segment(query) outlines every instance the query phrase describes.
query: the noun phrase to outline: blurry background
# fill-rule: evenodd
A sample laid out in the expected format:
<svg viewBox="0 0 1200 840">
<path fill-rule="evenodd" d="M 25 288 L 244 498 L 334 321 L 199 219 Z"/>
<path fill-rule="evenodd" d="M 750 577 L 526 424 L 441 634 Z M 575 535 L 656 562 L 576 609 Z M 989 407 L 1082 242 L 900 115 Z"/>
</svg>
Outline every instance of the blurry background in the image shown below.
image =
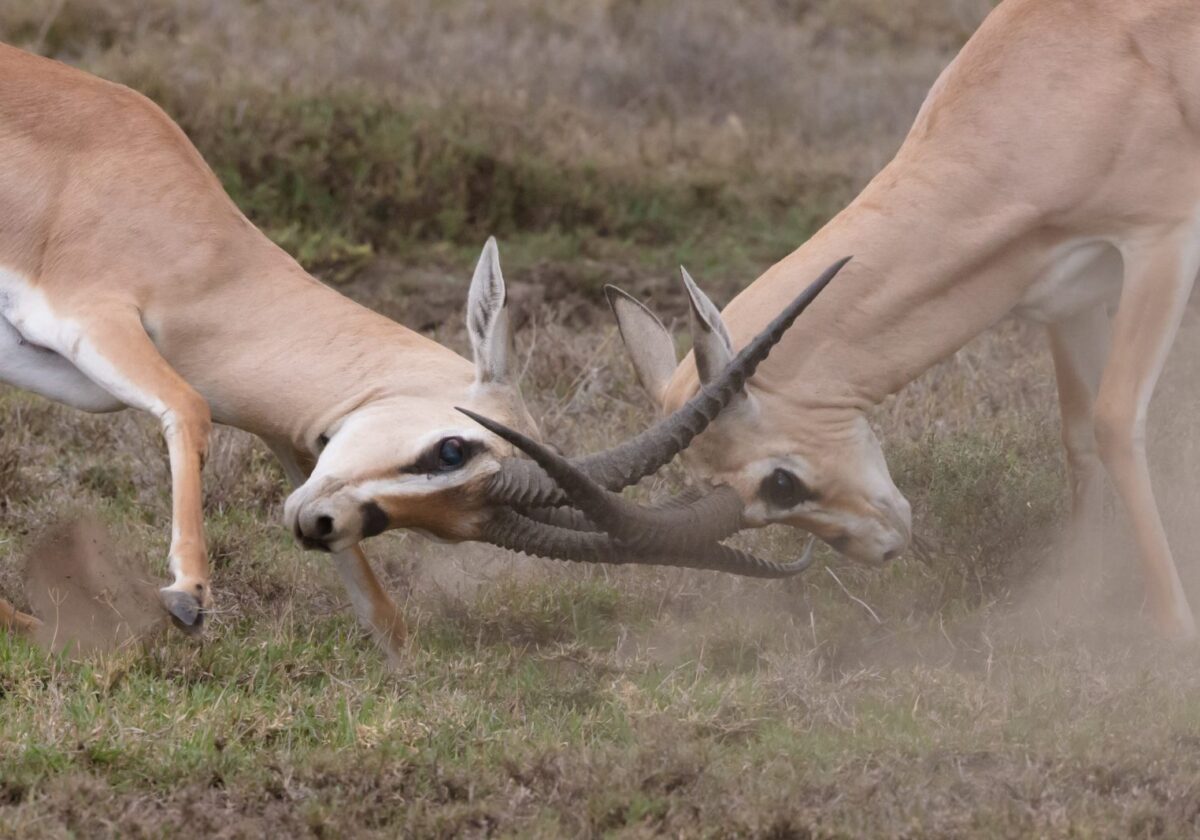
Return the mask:
<svg viewBox="0 0 1200 840">
<path fill-rule="evenodd" d="M 356 832 L 696 833 L 719 824 L 757 834 L 1021 832 L 1187 832 L 1200 811 L 1200 773 L 1191 758 L 1200 710 L 1192 649 L 1164 652 L 1139 614 L 1141 585 L 1120 516 L 1105 559 L 1065 574 L 1054 546 L 1067 498 L 1051 369 L 1040 330 L 1007 321 L 931 371 L 874 413 L 896 481 L 914 503 L 917 543 L 906 558 L 880 571 L 833 559 L 802 579 L 768 584 L 677 570 L 567 567 L 475 546 L 444 547 L 398 533 L 371 542 L 372 558 L 414 620 L 410 657 L 391 670 L 355 625 L 326 559 L 298 551 L 278 523 L 285 484 L 267 452 L 244 434 L 219 429 L 206 475 L 206 512 L 219 608 L 202 647 L 173 634 L 89 666 L 67 665 L 0 637 L 0 780 L 0 825 L 87 830 L 101 820 L 130 835 L 187 829 L 252 835 L 266 828 L 325 836 Z M 486 236 L 497 235 L 519 329 L 525 393 L 548 438 L 569 452 L 596 449 L 642 427 L 654 416 L 624 357 L 600 289 L 614 282 L 648 301 L 688 344 L 676 267 L 684 262 L 719 305 L 804 241 L 893 155 L 932 81 L 991 8 L 989 0 L 412 0 L 193 0 L 6 0 L 0 7 L 0 39 L 141 90 L 177 120 L 251 219 L 327 283 L 462 352 L 466 346 L 461 314 L 471 267 Z M 163 576 L 169 527 L 169 479 L 159 432 L 145 417 L 88 417 L 11 390 L 0 389 L 0 592 L 21 602 L 21 559 L 56 513 L 77 505 L 96 511 L 150 580 Z M 1197 488 L 1195 361 L 1200 342 L 1190 316 L 1151 419 L 1155 475 L 1187 585 L 1194 591 Z M 767 530 L 743 539 L 768 555 L 796 552 L 796 536 Z M 639 489 L 647 495 L 681 479 L 671 471 Z"/>
<path fill-rule="evenodd" d="M 181 124 L 253 219 L 317 268 L 440 243 L 475 248 L 488 234 L 525 241 L 544 259 L 620 257 L 646 263 L 683 254 L 756 274 L 763 260 L 783 253 L 891 155 L 930 82 L 991 6 L 984 0 L 811 0 L 665 3 L 636 0 L 452 2 L 175 2 L 171 0 L 9 0 L 0 11 L 0 33 L 6 41 L 62 59 L 138 89 L 160 103 Z"/>
</svg>

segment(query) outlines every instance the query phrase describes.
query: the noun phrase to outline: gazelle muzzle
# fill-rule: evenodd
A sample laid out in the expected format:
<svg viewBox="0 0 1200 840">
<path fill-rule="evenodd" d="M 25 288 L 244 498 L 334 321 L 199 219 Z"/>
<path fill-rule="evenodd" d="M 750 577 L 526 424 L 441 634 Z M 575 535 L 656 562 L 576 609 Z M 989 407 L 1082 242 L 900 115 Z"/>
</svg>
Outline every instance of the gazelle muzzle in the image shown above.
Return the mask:
<svg viewBox="0 0 1200 840">
<path fill-rule="evenodd" d="M 533 459 L 505 459 L 485 490 L 488 500 L 503 507 L 485 526 L 484 539 L 507 548 L 545 556 L 589 562 L 660 564 L 722 570 L 744 575 L 778 577 L 799 573 L 812 562 L 812 540 L 798 561 L 777 564 L 719 544 L 721 540 L 739 531 L 743 523 L 743 502 L 733 487 L 720 486 L 691 501 L 642 506 L 627 501 L 616 492 L 657 471 L 691 443 L 734 399 L 785 332 L 849 260 L 849 256 L 831 265 L 733 359 L 720 376 L 675 412 L 620 446 L 582 458 L 568 459 L 521 433 L 464 408 L 457 409 L 512 444 Z M 552 510 L 567 505 L 575 510 Z"/>
</svg>

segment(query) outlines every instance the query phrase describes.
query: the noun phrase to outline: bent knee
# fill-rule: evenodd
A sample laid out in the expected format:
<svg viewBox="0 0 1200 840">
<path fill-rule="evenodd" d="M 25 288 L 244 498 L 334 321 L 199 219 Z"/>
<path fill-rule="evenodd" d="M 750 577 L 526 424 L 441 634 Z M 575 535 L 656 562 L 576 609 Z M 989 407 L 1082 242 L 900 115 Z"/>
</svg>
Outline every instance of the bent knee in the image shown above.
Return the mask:
<svg viewBox="0 0 1200 840">
<path fill-rule="evenodd" d="M 1106 463 L 1130 457 L 1144 452 L 1144 419 L 1136 405 L 1118 405 L 1110 403 L 1097 405 L 1094 420 L 1095 439 L 1100 457 Z"/>
<path fill-rule="evenodd" d="M 205 400 L 198 394 L 192 393 L 178 399 L 165 412 L 162 419 L 164 431 L 168 436 L 181 435 L 189 445 L 197 447 L 202 453 L 206 451 L 212 428 L 211 410 Z"/>
</svg>

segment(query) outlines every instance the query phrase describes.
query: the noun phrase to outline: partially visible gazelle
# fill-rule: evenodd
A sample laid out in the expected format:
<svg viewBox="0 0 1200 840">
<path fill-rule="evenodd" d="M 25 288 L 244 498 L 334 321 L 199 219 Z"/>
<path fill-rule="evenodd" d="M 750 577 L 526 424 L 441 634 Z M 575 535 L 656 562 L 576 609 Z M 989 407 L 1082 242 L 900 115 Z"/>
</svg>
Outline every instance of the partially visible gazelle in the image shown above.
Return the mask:
<svg viewBox="0 0 1200 840">
<path fill-rule="evenodd" d="M 1056 370 L 1073 496 L 1072 531 L 1080 538 L 1097 519 L 1105 467 L 1132 519 L 1154 620 L 1168 634 L 1191 638 L 1196 632 L 1152 491 L 1145 450 L 1146 410 L 1200 267 L 1200 3 L 1187 0 L 1005 0 L 936 81 L 899 153 L 845 210 L 718 312 L 690 282 L 696 352 L 677 368 L 672 342 L 656 318 L 627 295 L 610 296 L 641 382 L 667 412 L 682 403 L 821 266 L 846 253 L 856 258 L 749 384 L 747 397 L 719 418 L 686 455 L 701 473 L 738 489 L 754 524 L 783 522 L 808 530 L 850 556 L 877 562 L 896 556 L 910 540 L 910 509 L 895 487 L 864 412 L 1011 312 L 1047 325 Z"/>
<path fill-rule="evenodd" d="M 447 540 L 480 539 L 532 553 L 589 561 L 668 562 L 770 576 L 795 573 L 805 564 L 770 564 L 717 544 L 694 545 L 681 557 L 667 538 L 639 553 L 614 542 L 577 515 L 522 504 L 522 488 L 539 478 L 530 462 L 507 458 L 512 448 L 454 410 L 463 405 L 537 434 L 513 380 L 505 289 L 493 240 L 484 248 L 470 288 L 467 316 L 475 363 L 351 301 L 311 278 L 242 215 L 178 127 L 150 101 L 129 89 L 0 44 L 0 380 L 88 411 L 105 412 L 134 407 L 151 413 L 161 421 L 172 473 L 173 521 L 169 565 L 175 580 L 161 591 L 164 605 L 181 627 L 198 631 L 212 600 L 202 521 L 201 470 L 213 420 L 259 435 L 277 455 L 295 489 L 285 505 L 285 518 L 303 545 L 330 551 L 357 612 L 390 651 L 404 638 L 403 619 L 376 579 L 357 543 L 390 528 L 415 528 Z M 671 432 L 681 422 L 702 429 L 736 390 L 726 388 L 723 400 L 707 401 L 586 464 L 615 489 L 657 469 L 687 444 Z M 727 373 L 731 381 L 743 381 L 806 304 L 803 299 L 784 311 L 766 339 Z M 0 600 L 0 626 L 28 630 L 37 622 Z"/>
</svg>

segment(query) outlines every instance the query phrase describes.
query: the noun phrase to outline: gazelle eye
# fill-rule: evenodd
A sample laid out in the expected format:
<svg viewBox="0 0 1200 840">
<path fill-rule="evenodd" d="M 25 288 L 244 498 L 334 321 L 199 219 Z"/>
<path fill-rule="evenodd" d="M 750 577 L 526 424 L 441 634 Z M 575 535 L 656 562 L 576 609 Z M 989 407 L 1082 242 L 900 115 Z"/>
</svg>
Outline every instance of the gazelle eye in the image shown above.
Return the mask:
<svg viewBox="0 0 1200 840">
<path fill-rule="evenodd" d="M 317 439 L 316 444 L 318 453 L 324 450 L 328 444 L 330 439 L 327 434 L 320 434 Z"/>
<path fill-rule="evenodd" d="M 759 495 L 771 505 L 778 508 L 787 509 L 817 497 L 814 492 L 790 471 L 781 468 L 777 468 L 763 480 L 760 486 Z"/>
<path fill-rule="evenodd" d="M 440 442 L 438 450 L 438 470 L 453 470 L 461 466 L 467 460 L 467 450 L 464 441 L 457 437 L 451 437 Z"/>
</svg>

